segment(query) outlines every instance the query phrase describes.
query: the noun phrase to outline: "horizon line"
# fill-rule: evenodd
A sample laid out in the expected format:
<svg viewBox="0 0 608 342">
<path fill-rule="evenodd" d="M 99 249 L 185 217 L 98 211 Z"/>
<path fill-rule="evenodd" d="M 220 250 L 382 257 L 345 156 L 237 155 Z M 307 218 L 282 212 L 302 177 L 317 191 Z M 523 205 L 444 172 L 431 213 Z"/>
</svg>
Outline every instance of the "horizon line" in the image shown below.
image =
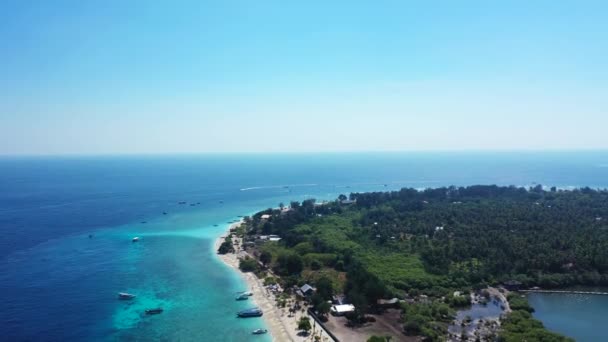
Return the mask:
<svg viewBox="0 0 608 342">
<path fill-rule="evenodd" d="M 608 152 L 608 147 L 603 148 L 548 148 L 544 149 L 536 148 L 492 149 L 414 149 L 392 150 L 339 150 L 317 151 L 210 151 L 188 152 L 112 152 L 90 153 L 72 152 L 50 153 L 0 153 L 0 157 L 86 157 L 153 156 L 206 156 L 229 155 L 305 155 L 316 154 L 320 155 L 343 154 L 390 154 L 413 153 L 439 153 L 443 154 L 474 153 L 562 153 L 585 152 Z"/>
</svg>

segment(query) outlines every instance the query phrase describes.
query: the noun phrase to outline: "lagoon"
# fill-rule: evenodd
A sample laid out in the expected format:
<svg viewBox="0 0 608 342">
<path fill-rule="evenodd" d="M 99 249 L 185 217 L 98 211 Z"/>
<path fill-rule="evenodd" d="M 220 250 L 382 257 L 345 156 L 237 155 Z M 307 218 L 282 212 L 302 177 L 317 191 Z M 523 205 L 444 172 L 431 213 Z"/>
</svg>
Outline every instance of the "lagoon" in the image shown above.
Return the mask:
<svg viewBox="0 0 608 342">
<path fill-rule="evenodd" d="M 603 295 L 540 293 L 531 293 L 527 295 L 529 302 L 535 310 L 534 317 L 542 321 L 545 326 L 551 330 L 573 338 L 577 341 L 582 342 L 589 342 L 604 341 L 608 340 L 608 296 Z"/>
</svg>

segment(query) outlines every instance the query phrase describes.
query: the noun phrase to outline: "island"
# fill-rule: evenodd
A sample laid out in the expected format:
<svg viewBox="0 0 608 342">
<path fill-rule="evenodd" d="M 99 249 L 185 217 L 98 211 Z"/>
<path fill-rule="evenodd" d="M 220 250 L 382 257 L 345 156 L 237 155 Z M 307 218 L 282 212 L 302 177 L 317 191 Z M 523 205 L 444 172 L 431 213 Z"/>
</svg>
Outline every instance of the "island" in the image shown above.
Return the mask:
<svg viewBox="0 0 608 342">
<path fill-rule="evenodd" d="M 236 258 L 242 271 L 251 275 L 265 290 L 265 301 L 272 297 L 273 305 L 293 316 L 293 327 L 300 335 L 310 334 L 311 327 L 314 340 L 389 341 L 572 341 L 572 339 L 547 330 L 531 313 L 535 310 L 526 302 L 525 291 L 563 289 L 578 285 L 608 286 L 608 191 L 583 188 L 568 190 L 554 188 L 479 185 L 464 187 L 446 187 L 420 190 L 408 188 L 390 192 L 353 193 L 320 203 L 310 199 L 261 211 L 232 226 L 229 234 L 217 243 L 218 253 Z M 496 317 L 475 317 L 461 314 L 474 307 L 496 312 Z"/>
</svg>

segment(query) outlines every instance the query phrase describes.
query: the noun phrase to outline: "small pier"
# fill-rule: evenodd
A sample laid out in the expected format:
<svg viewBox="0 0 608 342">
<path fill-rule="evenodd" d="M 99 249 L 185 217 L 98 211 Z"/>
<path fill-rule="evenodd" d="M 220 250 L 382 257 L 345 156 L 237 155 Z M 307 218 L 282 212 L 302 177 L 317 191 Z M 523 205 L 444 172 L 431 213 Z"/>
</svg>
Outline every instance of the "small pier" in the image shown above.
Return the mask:
<svg viewBox="0 0 608 342">
<path fill-rule="evenodd" d="M 565 290 L 551 290 L 533 289 L 529 289 L 527 290 L 519 290 L 520 292 L 535 293 L 550 293 L 571 294 L 576 294 L 595 295 L 608 295 L 608 292 L 601 292 L 587 291 Z"/>
</svg>

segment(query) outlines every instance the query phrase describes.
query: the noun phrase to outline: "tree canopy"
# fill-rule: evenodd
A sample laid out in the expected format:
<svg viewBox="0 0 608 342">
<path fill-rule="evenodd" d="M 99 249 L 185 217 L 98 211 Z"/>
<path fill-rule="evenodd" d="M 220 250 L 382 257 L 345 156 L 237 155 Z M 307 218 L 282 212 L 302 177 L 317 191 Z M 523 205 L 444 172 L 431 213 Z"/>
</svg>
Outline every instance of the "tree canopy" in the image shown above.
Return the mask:
<svg viewBox="0 0 608 342">
<path fill-rule="evenodd" d="M 538 184 L 532 188 L 476 185 L 467 187 L 448 187 L 420 190 L 408 188 L 390 192 L 350 193 L 348 203 L 345 195 L 336 200 L 318 205 L 314 199 L 290 203 L 289 210 L 270 209 L 256 214 L 247 223 L 247 234 L 278 234 L 281 242 L 265 244 L 261 249 L 268 252 L 274 270 L 294 284 L 304 280 L 316 285 L 319 299 L 327 299 L 334 288 L 341 288 L 357 309 L 351 319 L 362 320 L 367 310 L 375 306 L 378 299 L 393 296 L 403 297 L 425 294 L 432 298 L 442 298 L 456 290 L 478 288 L 515 279 L 525 286 L 557 287 L 573 285 L 608 285 L 608 191 L 585 188 L 565 191 L 553 187 L 548 191 Z M 441 315 L 427 308 L 419 308 L 404 325 L 405 330 L 431 338 L 441 330 Z M 468 304 L 467 298 L 450 296 L 443 303 L 454 308 Z M 515 299 L 513 304 L 518 311 L 530 311 Z M 260 219 L 263 214 L 271 215 L 269 219 Z"/>
</svg>

